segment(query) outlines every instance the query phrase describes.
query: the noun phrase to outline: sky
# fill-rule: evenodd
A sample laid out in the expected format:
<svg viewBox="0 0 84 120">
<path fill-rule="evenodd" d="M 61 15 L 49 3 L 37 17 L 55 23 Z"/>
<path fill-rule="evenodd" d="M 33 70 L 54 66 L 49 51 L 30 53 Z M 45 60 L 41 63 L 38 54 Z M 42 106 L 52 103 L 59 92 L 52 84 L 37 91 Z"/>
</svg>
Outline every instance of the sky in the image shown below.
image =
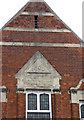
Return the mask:
<svg viewBox="0 0 84 120">
<path fill-rule="evenodd" d="M 66 25 L 72 29 L 72 31 L 74 31 L 78 36 L 79 37 L 82 39 L 82 3 L 84 0 L 45 0 L 45 1 L 51 8 L 61 19 Z M 30 0 L 0 0 L 0 30 L 16 13 Z"/>
</svg>

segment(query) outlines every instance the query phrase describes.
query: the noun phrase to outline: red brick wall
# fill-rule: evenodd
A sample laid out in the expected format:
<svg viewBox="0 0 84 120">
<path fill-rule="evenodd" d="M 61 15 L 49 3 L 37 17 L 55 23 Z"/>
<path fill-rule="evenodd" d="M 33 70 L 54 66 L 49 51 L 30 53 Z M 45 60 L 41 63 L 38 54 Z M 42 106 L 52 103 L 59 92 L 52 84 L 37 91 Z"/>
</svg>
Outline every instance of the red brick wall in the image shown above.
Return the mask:
<svg viewBox="0 0 84 120">
<path fill-rule="evenodd" d="M 18 93 L 17 96 L 17 102 L 18 100 L 17 109 L 17 117 L 20 118 L 25 118 L 26 112 L 26 95 L 22 93 Z"/>
<path fill-rule="evenodd" d="M 3 102 L 2 105 L 2 118 L 6 118 L 7 110 L 7 103 Z"/>
<path fill-rule="evenodd" d="M 52 94 L 52 114 L 53 118 L 69 118 L 73 117 L 74 118 L 78 118 L 79 116 L 79 109 L 78 104 L 71 104 L 70 101 L 70 94 L 67 93 L 71 86 L 76 87 L 81 79 L 83 78 L 84 74 L 83 66 L 84 62 L 84 55 L 82 55 L 83 50 L 82 48 L 68 47 L 40 47 L 20 46 L 3 46 L 0 55 L 2 55 L 2 76 L 3 82 L 2 80 L 2 85 L 4 85 L 10 90 L 7 94 L 7 103 L 2 103 L 3 109 L 3 118 L 24 118 L 25 116 L 25 108 L 26 98 L 25 94 L 21 93 L 16 93 L 17 85 L 17 79 L 14 78 L 16 74 L 27 62 L 37 51 L 40 51 L 41 53 L 48 61 L 59 73 L 62 77 L 61 81 L 60 79 L 60 84 L 61 94 Z M 80 44 L 80 42 L 77 37 L 74 36 L 73 33 L 67 33 L 61 32 L 57 33 L 43 32 L 26 32 L 4 31 L 3 29 L 2 34 L 2 41 L 5 42 L 24 42 L 45 43 L 71 43 Z M 47 16 L 49 17 L 38 16 L 38 24 L 39 28 L 58 28 L 60 29 L 65 28 L 67 27 L 56 18 Z M 23 16 L 23 15 L 16 18 L 6 26 L 11 27 L 32 28 L 34 28 L 34 16 Z M 33 12 L 51 12 L 51 11 L 46 4 L 42 3 L 35 3 L 33 2 L 28 4 L 24 10 L 24 11 Z"/>
<path fill-rule="evenodd" d="M 28 4 L 24 10 L 24 11 L 33 12 L 51 12 L 51 11 L 48 7 L 47 5 L 46 7 L 46 4 L 42 2 L 32 2 L 28 3 Z"/>
<path fill-rule="evenodd" d="M 71 111 L 70 96 L 68 93 L 69 88 L 73 86 L 73 87 L 77 86 L 77 85 L 82 77 L 81 67 L 82 68 L 81 48 L 68 48 L 58 47 L 60 48 L 54 47 L 23 47 L 7 46 L 3 46 L 2 49 L 3 54 L 2 58 L 3 66 L 2 70 L 3 80 L 3 85 L 5 85 L 10 91 L 11 92 L 7 93 L 7 97 L 8 101 L 6 107 L 6 117 L 9 118 L 13 117 L 14 118 L 18 116 L 23 118 L 25 115 L 25 101 L 24 94 L 16 93 L 17 86 L 16 88 L 17 81 L 15 78 L 16 73 L 22 68 L 24 64 L 26 64 L 29 59 L 37 52 L 35 51 L 40 51 L 43 55 L 57 71 L 58 71 L 60 75 L 61 73 L 62 79 L 60 82 L 61 88 L 61 94 L 55 94 L 55 98 L 54 97 L 54 95 L 52 95 L 52 103 L 53 109 L 52 107 L 53 113 L 53 117 L 62 118 L 70 118 L 71 116 Z M 74 114 L 74 117 L 79 117 L 75 115 L 76 114 L 73 108 Z M 56 108 L 54 108 L 55 106 L 55 100 L 53 100 L 56 99 Z M 78 112 L 78 108 L 77 107 L 76 112 Z"/>
<path fill-rule="evenodd" d="M 0 41 L 2 41 L 2 30 L 0 30 Z"/>
<path fill-rule="evenodd" d="M 72 113 L 72 118 L 79 118 L 79 104 L 74 103 L 70 105 L 72 105 L 72 107 L 71 111 Z"/>
<path fill-rule="evenodd" d="M 82 49 L 82 73 L 84 79 L 84 46 Z"/>
<path fill-rule="evenodd" d="M 43 28 L 54 29 L 58 28 L 59 29 L 67 29 L 65 25 L 59 21 L 56 17 L 48 16 L 38 16 L 38 28 Z M 34 28 L 34 15 L 30 16 L 32 15 L 25 16 L 27 15 L 21 15 L 19 16 L 7 25 L 7 27 L 14 27 L 29 28 Z"/>
<path fill-rule="evenodd" d="M 19 16 L 7 25 L 7 27 L 15 27 L 28 28 L 34 28 L 34 16 L 27 16 L 21 15 L 23 16 Z"/>
<path fill-rule="evenodd" d="M 14 31 L 3 31 L 3 34 L 2 39 L 3 37 L 2 41 L 7 42 L 28 42 L 43 43 L 72 43 L 75 44 L 73 43 L 78 44 L 81 42 L 71 33 L 61 33 L 63 32 L 59 33 L 54 33 L 50 32 L 52 33 L 44 32 L 22 32 L 18 31 L 20 32 Z"/>
<path fill-rule="evenodd" d="M 84 82 L 83 82 L 79 89 L 77 90 L 84 90 Z"/>
<path fill-rule="evenodd" d="M 0 46 L 0 87 L 2 84 L 2 46 Z M 2 117 L 2 103 L 0 101 L 0 120 Z M 0 41 L 2 41 L 2 31 L 0 29 Z M 1 89 L 0 91 L 0 100 L 1 98 Z"/>
<path fill-rule="evenodd" d="M 0 119 L 2 119 L 2 103 L 0 101 Z"/>
</svg>

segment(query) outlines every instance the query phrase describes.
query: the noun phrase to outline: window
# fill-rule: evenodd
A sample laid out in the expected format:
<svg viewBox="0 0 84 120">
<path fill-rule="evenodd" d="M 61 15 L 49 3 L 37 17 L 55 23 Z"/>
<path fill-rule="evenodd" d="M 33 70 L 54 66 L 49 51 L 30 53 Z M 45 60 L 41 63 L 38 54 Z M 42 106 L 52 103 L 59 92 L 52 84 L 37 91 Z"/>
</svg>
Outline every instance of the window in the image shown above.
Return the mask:
<svg viewBox="0 0 84 120">
<path fill-rule="evenodd" d="M 79 104 L 80 114 L 80 118 L 84 118 L 84 101 L 80 101 Z"/>
<path fill-rule="evenodd" d="M 84 118 L 84 105 L 81 105 L 81 118 Z"/>
<path fill-rule="evenodd" d="M 35 24 L 35 28 L 38 28 L 38 16 L 34 16 Z"/>
<path fill-rule="evenodd" d="M 45 94 L 41 94 L 40 97 L 40 110 L 49 110 L 49 95 L 44 93 Z"/>
<path fill-rule="evenodd" d="M 38 91 L 33 92 L 35 91 L 31 92 L 27 92 L 26 95 L 26 118 L 31 119 L 37 119 L 35 120 L 40 119 L 47 119 L 48 120 L 48 119 L 52 118 L 51 109 L 51 93 L 47 91 L 46 92 Z"/>
<path fill-rule="evenodd" d="M 37 95 L 32 93 L 33 94 L 28 94 L 28 110 L 37 110 Z"/>
</svg>

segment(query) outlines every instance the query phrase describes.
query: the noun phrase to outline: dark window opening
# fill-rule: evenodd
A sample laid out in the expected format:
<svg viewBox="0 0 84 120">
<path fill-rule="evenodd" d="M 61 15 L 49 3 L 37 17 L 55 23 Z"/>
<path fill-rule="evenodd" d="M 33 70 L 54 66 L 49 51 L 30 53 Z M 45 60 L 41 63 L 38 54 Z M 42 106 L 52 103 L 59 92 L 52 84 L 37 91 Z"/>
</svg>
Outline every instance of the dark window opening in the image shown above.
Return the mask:
<svg viewBox="0 0 84 120">
<path fill-rule="evenodd" d="M 41 94 L 40 97 L 40 110 L 49 110 L 49 95 L 47 94 Z"/>
<path fill-rule="evenodd" d="M 28 94 L 28 110 L 37 110 L 37 95 L 35 94 Z"/>
<path fill-rule="evenodd" d="M 81 118 L 84 118 L 84 105 L 81 105 Z"/>
<path fill-rule="evenodd" d="M 41 113 L 38 112 L 34 113 L 27 113 L 27 118 L 30 120 L 41 120 L 39 119 L 44 120 L 50 120 L 50 113 Z"/>
<path fill-rule="evenodd" d="M 38 16 L 34 16 L 35 24 L 35 28 L 38 28 Z"/>
</svg>

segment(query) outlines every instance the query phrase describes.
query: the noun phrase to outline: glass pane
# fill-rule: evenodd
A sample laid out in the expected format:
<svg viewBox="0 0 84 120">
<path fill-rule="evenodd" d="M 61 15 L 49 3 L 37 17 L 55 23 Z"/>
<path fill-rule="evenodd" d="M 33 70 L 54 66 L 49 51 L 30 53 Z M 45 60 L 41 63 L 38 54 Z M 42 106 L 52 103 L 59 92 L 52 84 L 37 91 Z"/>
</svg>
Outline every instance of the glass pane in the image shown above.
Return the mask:
<svg viewBox="0 0 84 120">
<path fill-rule="evenodd" d="M 84 118 L 84 105 L 81 105 L 81 118 Z"/>
<path fill-rule="evenodd" d="M 27 118 L 30 119 L 35 119 L 33 120 L 37 119 L 35 120 L 39 119 L 38 120 L 40 119 L 45 120 L 43 119 L 49 120 L 50 118 L 50 113 L 27 113 Z"/>
<path fill-rule="evenodd" d="M 49 110 L 49 95 L 47 94 L 41 94 L 40 97 L 40 110 Z"/>
<path fill-rule="evenodd" d="M 28 94 L 28 110 L 37 110 L 37 95 L 32 93 L 33 94 Z"/>
</svg>

